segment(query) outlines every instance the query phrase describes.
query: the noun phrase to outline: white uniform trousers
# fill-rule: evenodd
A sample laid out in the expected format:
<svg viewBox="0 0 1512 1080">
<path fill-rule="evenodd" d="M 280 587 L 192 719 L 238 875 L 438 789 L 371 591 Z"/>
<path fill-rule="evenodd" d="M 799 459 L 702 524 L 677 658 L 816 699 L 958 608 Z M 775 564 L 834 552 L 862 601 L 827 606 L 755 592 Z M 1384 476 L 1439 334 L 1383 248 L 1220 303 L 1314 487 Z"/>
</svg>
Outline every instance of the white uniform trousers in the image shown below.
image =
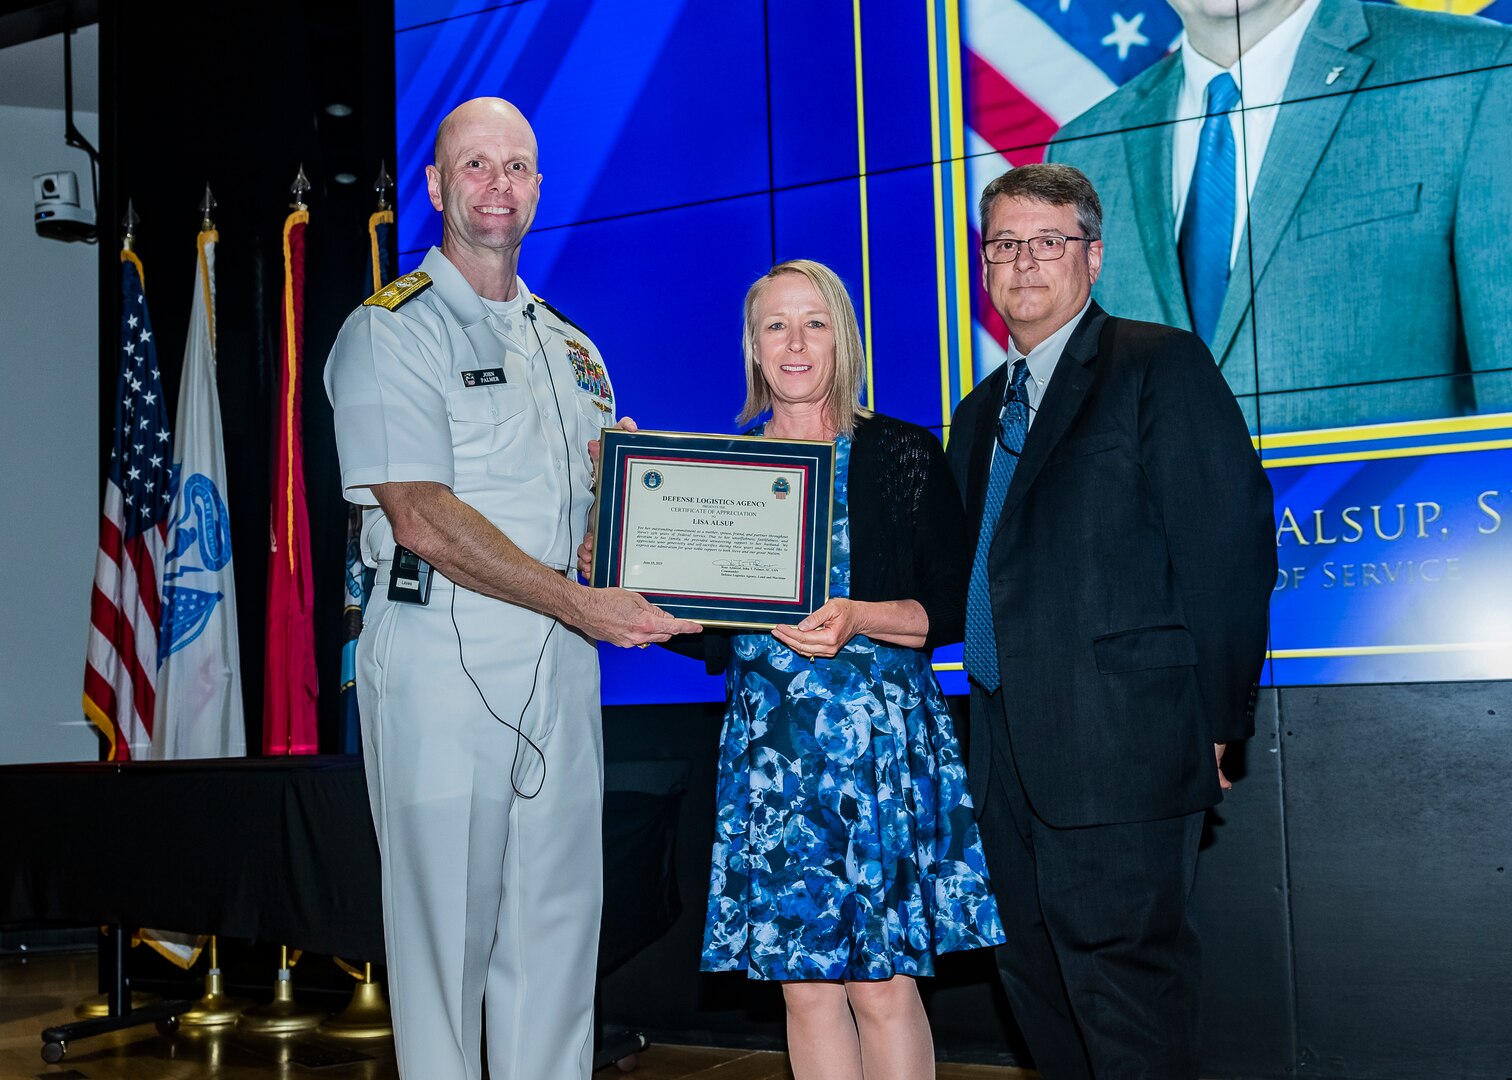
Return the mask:
<svg viewBox="0 0 1512 1080">
<path fill-rule="evenodd" d="M 551 619 L 454 587 L 438 575 L 427 607 L 389 602 L 384 565 L 370 602 L 358 650 L 357 673 L 366 773 L 381 858 L 385 939 L 399 1073 L 406 1080 L 481 1080 L 480 1043 L 485 1031 L 491 1080 L 586 1080 L 591 1071 L 593 1002 L 602 892 L 602 742 L 597 655 L 590 641 Z M 521 728 L 541 753 L 488 712 L 478 690 L 498 717 Z M 459 635 L 466 661 L 476 689 L 459 663 Z"/>
</svg>

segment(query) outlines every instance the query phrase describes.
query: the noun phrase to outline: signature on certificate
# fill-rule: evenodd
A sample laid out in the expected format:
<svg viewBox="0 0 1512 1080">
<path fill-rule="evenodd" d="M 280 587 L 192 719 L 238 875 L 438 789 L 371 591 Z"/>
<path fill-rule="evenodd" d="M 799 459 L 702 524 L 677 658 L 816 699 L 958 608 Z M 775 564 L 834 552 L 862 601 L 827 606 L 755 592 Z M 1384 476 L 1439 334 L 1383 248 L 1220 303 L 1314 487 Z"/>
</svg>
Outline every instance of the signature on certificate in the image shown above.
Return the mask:
<svg viewBox="0 0 1512 1080">
<path fill-rule="evenodd" d="M 713 565 L 728 573 L 757 572 L 769 572 L 778 569 L 778 564 L 766 560 L 754 559 L 724 559 L 715 561 Z"/>
</svg>

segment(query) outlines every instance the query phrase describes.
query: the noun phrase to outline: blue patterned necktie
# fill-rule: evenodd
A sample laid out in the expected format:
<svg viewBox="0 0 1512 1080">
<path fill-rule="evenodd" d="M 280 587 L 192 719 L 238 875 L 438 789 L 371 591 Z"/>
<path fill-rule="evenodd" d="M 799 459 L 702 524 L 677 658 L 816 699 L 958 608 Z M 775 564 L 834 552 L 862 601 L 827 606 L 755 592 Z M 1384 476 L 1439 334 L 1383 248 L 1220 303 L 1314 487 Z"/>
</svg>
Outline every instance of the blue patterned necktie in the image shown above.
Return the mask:
<svg viewBox="0 0 1512 1080">
<path fill-rule="evenodd" d="M 997 447 L 992 459 L 979 536 L 969 581 L 964 656 L 966 670 L 975 681 L 989 691 L 996 691 L 1000 682 L 995 628 L 993 624 L 988 574 L 988 556 L 1007 493 L 1025 443 L 1029 422 L 1029 406 L 1026 384 L 1028 369 L 1024 357 L 1014 363 L 1011 382 L 998 422 Z"/>
<path fill-rule="evenodd" d="M 1229 282 L 1235 211 L 1236 146 L 1229 113 L 1239 101 L 1239 92 L 1231 75 L 1224 71 L 1210 81 L 1206 93 L 1206 118 L 1200 133 L 1198 150 L 1179 239 L 1179 254 L 1193 330 L 1207 343 L 1211 343 Z"/>
</svg>

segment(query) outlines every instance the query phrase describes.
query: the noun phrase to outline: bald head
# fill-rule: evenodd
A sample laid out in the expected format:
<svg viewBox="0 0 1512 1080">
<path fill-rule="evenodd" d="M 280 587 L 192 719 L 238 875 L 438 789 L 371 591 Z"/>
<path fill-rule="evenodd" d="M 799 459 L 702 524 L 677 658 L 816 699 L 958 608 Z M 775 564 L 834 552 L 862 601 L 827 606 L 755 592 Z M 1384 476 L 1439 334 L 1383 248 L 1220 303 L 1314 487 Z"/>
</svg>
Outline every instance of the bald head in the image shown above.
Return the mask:
<svg viewBox="0 0 1512 1080">
<path fill-rule="evenodd" d="M 434 164 L 426 167 L 427 189 L 433 206 L 443 214 L 441 250 L 480 295 L 493 299 L 509 300 L 516 291 L 515 273 L 521 244 L 532 223 L 538 202 L 542 178 L 537 169 L 538 148 L 535 134 L 518 108 L 501 98 L 473 98 L 455 108 L 438 126 Z"/>
<path fill-rule="evenodd" d="M 464 102 L 456 107 L 442 120 L 437 130 L 434 149 L 434 163 L 441 165 L 452 156 L 450 143 L 460 134 L 478 124 L 484 127 L 497 126 L 518 131 L 522 129 L 528 136 L 533 159 L 537 152 L 534 133 L 522 112 L 507 100 L 495 97 L 479 97 Z"/>
</svg>

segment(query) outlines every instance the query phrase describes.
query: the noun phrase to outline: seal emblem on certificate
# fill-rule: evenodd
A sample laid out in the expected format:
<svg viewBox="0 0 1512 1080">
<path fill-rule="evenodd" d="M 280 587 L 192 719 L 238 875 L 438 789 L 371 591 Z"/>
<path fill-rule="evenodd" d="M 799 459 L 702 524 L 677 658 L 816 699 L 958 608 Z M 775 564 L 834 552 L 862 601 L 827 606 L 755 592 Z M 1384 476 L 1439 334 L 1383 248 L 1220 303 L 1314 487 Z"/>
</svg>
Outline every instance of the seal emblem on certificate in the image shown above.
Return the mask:
<svg viewBox="0 0 1512 1080">
<path fill-rule="evenodd" d="M 797 622 L 824 604 L 828 596 L 834 457 L 833 443 L 732 436 L 607 429 L 602 432 L 591 585 L 632 589 L 675 615 L 718 627 L 761 628 Z"/>
</svg>

